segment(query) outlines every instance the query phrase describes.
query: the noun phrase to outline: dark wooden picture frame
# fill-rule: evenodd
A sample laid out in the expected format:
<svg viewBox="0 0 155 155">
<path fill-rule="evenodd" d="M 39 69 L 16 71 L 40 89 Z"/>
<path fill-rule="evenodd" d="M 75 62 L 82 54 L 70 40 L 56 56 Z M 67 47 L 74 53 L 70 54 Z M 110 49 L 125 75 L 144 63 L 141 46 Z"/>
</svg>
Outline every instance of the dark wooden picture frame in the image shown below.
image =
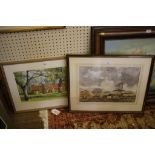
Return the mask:
<svg viewBox="0 0 155 155">
<path fill-rule="evenodd" d="M 107 112 L 111 111 L 116 112 L 141 112 L 143 109 L 143 105 L 144 105 L 151 76 L 151 72 L 153 67 L 153 56 L 99 56 L 77 55 L 67 55 L 68 77 L 68 90 L 69 94 L 68 98 L 69 104 L 69 108 L 71 112 L 81 111 L 85 112 L 86 111 L 95 112 L 93 111 L 102 112 Z M 132 93 L 128 96 L 124 96 L 122 99 L 122 95 L 114 94 L 114 96 L 111 96 L 112 92 L 116 91 L 115 87 L 109 86 L 112 87 L 111 91 L 107 90 L 105 87 L 109 85 L 104 84 L 104 86 L 99 85 L 94 83 L 98 83 L 98 77 L 103 79 L 102 83 L 107 78 L 108 78 L 105 72 L 102 71 L 107 69 L 114 69 L 118 67 L 115 71 L 116 75 L 113 74 L 113 86 L 115 85 L 114 79 L 117 74 L 117 70 L 122 70 L 122 76 L 125 70 L 131 70 L 126 74 L 131 74 L 131 72 L 136 70 L 135 69 L 140 65 L 148 66 L 147 70 L 142 67 L 139 71 L 139 78 L 137 73 L 136 79 L 139 79 L 135 85 L 137 85 L 135 91 L 134 99 L 131 97 Z M 98 97 L 92 96 L 92 95 L 98 86 L 103 90 L 99 92 Z M 97 80 L 94 81 L 94 77 L 87 72 L 90 70 L 93 72 Z M 128 88 L 123 87 L 122 91 L 128 92 Z M 97 77 L 98 74 L 98 71 L 103 73 Z M 143 73 L 147 74 L 147 78 L 141 75 L 145 74 Z M 134 59 L 135 66 L 131 65 Z M 142 89 L 143 87 L 146 91 L 142 93 Z M 131 79 L 127 81 L 132 81 L 133 77 Z M 109 71 L 110 75 L 113 72 Z M 104 95 L 101 97 L 101 93 Z M 123 68 L 124 66 L 128 68 Z M 82 81 L 87 81 L 86 83 Z M 109 79 L 111 80 L 109 75 Z M 83 96 L 84 93 L 84 98 Z"/>
<path fill-rule="evenodd" d="M 97 27 L 97 26 L 91 28 L 92 46 L 92 52 L 91 50 L 92 55 L 111 55 L 108 53 L 106 53 L 105 44 L 106 41 L 114 40 L 119 41 L 117 40 L 121 40 L 138 39 L 155 39 L 155 27 L 151 26 L 109 26 Z M 148 97 L 147 101 L 150 102 L 154 102 L 155 100 L 155 91 L 154 89 L 150 89 L 148 93 Z M 123 55 L 133 55 L 133 53 L 129 54 L 126 53 L 126 51 L 124 51 Z M 146 54 L 141 53 L 136 53 L 136 55 L 145 55 Z M 155 51 L 154 49 L 154 54 L 151 53 L 150 55 L 151 55 L 155 56 Z M 113 54 L 118 55 L 120 55 L 121 54 L 115 53 Z M 147 52 L 146 55 L 149 54 Z M 153 80 L 152 81 L 151 83 L 153 83 Z M 153 79 L 153 75 L 152 78 Z"/>
</svg>

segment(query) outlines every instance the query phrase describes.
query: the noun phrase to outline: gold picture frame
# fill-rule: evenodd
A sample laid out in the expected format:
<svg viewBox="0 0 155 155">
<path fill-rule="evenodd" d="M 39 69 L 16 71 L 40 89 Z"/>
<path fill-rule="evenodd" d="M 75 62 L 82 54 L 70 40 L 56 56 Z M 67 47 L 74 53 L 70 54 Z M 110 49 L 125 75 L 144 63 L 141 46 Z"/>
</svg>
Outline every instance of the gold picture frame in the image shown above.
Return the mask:
<svg viewBox="0 0 155 155">
<path fill-rule="evenodd" d="M 44 30 L 58 29 L 62 29 L 66 27 L 64 26 L 0 26 L 0 33 L 4 33 L 15 32 L 20 32 L 29 31 Z"/>
</svg>

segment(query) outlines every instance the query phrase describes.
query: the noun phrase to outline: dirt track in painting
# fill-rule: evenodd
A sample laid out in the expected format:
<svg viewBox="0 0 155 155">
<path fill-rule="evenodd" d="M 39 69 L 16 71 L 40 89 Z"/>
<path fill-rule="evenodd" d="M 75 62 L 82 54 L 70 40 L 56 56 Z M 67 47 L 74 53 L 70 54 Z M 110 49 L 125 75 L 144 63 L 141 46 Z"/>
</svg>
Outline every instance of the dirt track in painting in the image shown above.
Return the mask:
<svg viewBox="0 0 155 155">
<path fill-rule="evenodd" d="M 103 94 L 102 96 L 96 95 L 97 96 L 93 96 L 89 95 L 92 93 L 90 93 L 86 90 L 85 90 L 85 94 L 87 91 L 87 95 L 82 94 L 84 93 L 82 90 L 80 93 L 80 102 L 134 102 L 136 98 L 136 94 L 135 94 L 131 92 L 123 91 L 125 92 L 115 92 L 115 91 Z"/>
</svg>

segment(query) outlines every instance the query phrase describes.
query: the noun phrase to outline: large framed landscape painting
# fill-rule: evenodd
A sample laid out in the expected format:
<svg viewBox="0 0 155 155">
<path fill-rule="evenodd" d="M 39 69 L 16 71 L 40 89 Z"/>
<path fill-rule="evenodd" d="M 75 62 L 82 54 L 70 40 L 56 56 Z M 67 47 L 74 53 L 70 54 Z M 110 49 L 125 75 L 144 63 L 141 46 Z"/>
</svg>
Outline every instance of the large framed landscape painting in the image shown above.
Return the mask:
<svg viewBox="0 0 155 155">
<path fill-rule="evenodd" d="M 155 56 L 155 27 L 105 27 L 99 28 L 101 27 L 96 27 L 95 30 L 94 37 L 96 33 L 96 38 L 94 38 L 94 42 L 93 47 L 95 51 L 91 51 L 96 55 L 151 55 Z M 147 102 L 155 101 L 155 68 L 154 66 L 151 81 L 148 93 Z"/>
<path fill-rule="evenodd" d="M 100 57 L 78 56 L 68 56 L 69 74 L 69 85 L 70 83 L 69 92 L 69 103 L 71 111 L 109 111 L 138 112 L 142 111 L 145 98 L 148 87 L 148 83 L 150 79 L 150 72 L 152 68 L 152 57 L 150 56 L 145 57 L 143 56 L 138 57 L 138 56 L 127 57 L 123 56 L 116 57 L 110 56 Z"/>
<path fill-rule="evenodd" d="M 60 107 L 67 106 L 67 101 L 66 80 L 66 64 L 64 59 L 57 59 L 55 60 L 50 60 L 37 62 L 23 63 L 4 65 L 3 66 L 3 71 L 7 85 L 8 85 L 8 89 L 10 93 L 10 97 L 12 100 L 14 107 L 16 111 L 21 111 L 34 110 L 42 108 L 47 108 Z"/>
</svg>

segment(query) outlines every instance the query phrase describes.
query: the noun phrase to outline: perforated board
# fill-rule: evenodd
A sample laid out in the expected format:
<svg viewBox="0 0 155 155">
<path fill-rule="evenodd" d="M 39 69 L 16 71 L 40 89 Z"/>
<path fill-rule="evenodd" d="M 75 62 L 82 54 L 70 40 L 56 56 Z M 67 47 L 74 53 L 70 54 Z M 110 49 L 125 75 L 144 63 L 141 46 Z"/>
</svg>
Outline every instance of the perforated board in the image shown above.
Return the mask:
<svg viewBox="0 0 155 155">
<path fill-rule="evenodd" d="M 67 54 L 88 54 L 90 51 L 90 27 L 86 26 L 69 26 L 64 29 L 50 30 L 32 31 L 28 32 L 24 32 L 4 33 L 0 33 L 0 63 L 7 62 L 19 61 L 28 60 L 46 58 L 50 58 L 55 57 L 64 56 Z"/>
</svg>

